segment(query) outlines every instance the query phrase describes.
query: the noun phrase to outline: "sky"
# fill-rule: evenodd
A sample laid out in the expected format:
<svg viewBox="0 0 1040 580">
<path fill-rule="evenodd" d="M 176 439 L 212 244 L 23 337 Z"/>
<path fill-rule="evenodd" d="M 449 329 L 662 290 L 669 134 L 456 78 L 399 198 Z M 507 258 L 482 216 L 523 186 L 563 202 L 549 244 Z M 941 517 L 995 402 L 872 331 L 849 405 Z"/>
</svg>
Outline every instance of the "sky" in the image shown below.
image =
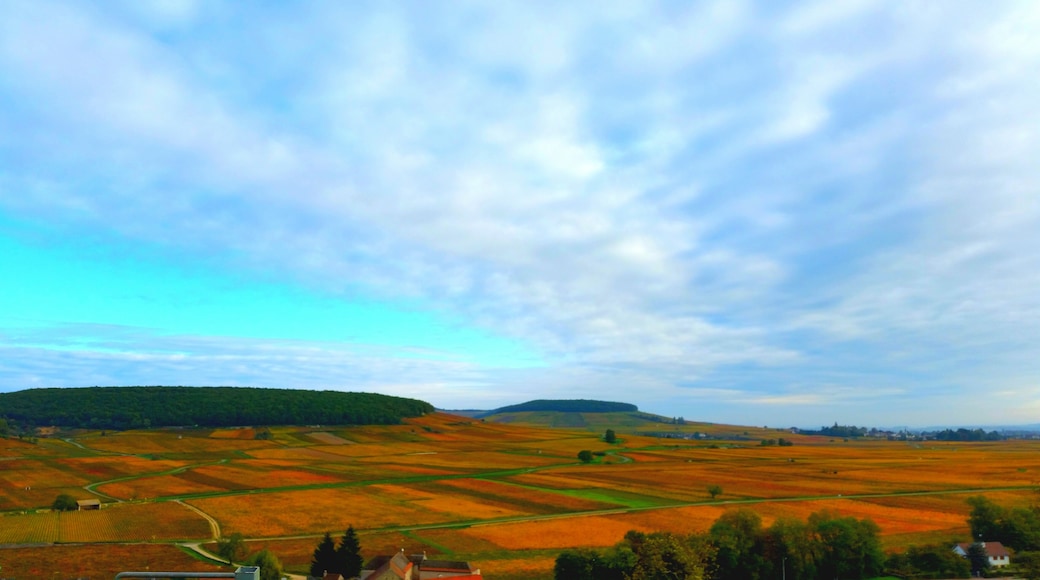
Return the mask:
<svg viewBox="0 0 1040 580">
<path fill-rule="evenodd" d="M 0 7 L 0 390 L 101 385 L 230 385 L 376 392 L 418 398 L 447 409 L 488 409 L 540 398 L 625 401 L 662 416 L 749 425 L 817 427 L 834 423 L 879 426 L 1022 424 L 1040 422 L 1040 4 L 1030 1 L 609 2 L 302 2 L 9 0 Z"/>
</svg>

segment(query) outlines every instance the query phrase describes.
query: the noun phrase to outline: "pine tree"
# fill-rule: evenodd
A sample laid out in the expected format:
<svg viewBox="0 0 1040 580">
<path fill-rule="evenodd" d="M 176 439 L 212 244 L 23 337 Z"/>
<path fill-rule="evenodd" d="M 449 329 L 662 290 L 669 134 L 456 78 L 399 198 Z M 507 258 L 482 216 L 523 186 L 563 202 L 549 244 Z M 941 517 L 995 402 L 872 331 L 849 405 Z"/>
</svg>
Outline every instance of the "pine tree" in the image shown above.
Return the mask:
<svg viewBox="0 0 1040 580">
<path fill-rule="evenodd" d="M 337 569 L 335 571 L 347 578 L 352 578 L 360 575 L 363 565 L 363 560 L 360 551 L 360 543 L 357 535 L 352 525 L 350 525 L 341 539 L 335 553 L 337 565 Z"/>
<path fill-rule="evenodd" d="M 310 575 L 316 577 L 323 577 L 328 572 L 337 572 L 336 567 L 336 560 L 337 556 L 335 544 L 331 537 L 330 533 L 326 532 L 322 540 L 314 551 L 312 561 L 310 567 Z"/>
</svg>

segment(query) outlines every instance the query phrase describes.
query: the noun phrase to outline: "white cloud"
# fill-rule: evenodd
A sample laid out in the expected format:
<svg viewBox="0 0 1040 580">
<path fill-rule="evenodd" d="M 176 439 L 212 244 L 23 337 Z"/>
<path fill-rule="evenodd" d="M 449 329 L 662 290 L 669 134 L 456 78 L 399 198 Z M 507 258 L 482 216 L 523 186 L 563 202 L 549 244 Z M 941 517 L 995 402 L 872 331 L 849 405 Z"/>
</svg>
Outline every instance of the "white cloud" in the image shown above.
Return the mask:
<svg viewBox="0 0 1040 580">
<path fill-rule="evenodd" d="M 469 5 L 443 9 L 305 5 L 286 13 L 243 14 L 242 26 L 186 33 L 209 14 L 235 7 L 173 2 L 149 14 L 35 2 L 12 5 L 0 28 L 0 87 L 13 106 L 0 122 L 31 135 L 22 144 L 0 136 L 0 147 L 25 163 L 0 167 L 0 203 L 8 212 L 160 245 L 252 275 L 277 276 L 327 292 L 362 291 L 451 311 L 491 330 L 529 342 L 556 362 L 560 388 L 598 390 L 578 383 L 624 369 L 626 380 L 647 382 L 647 398 L 694 397 L 697 391 L 749 364 L 786 378 L 798 373 L 805 388 L 867 388 L 868 381 L 832 382 L 826 359 L 840 359 L 865 374 L 882 364 L 892 396 L 938 386 L 978 359 L 1015 363 L 1006 373 L 984 364 L 996 385 L 1037 370 L 1028 357 L 1037 339 L 1040 206 L 1037 132 L 1040 83 L 1025 73 L 1040 63 L 1033 36 L 1038 12 L 1029 2 L 974 9 L 822 2 L 786 9 L 729 2 L 703 3 L 692 9 L 609 3 L 603 6 Z M 758 403 L 824 404 L 841 397 L 743 383 L 723 390 Z M 447 375 L 413 369 L 417 393 L 444 387 Z M 460 381 L 457 392 L 476 392 L 484 382 Z"/>
</svg>

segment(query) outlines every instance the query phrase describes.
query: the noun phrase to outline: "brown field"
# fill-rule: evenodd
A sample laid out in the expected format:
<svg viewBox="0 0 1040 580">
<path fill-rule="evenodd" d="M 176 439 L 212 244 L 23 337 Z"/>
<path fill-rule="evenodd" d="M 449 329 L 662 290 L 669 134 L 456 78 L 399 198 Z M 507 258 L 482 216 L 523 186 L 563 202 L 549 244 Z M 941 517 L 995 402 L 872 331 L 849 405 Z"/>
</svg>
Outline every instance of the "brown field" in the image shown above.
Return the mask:
<svg viewBox="0 0 1040 580">
<path fill-rule="evenodd" d="M 535 578 L 552 578 L 555 558 L 550 556 L 538 555 L 521 559 L 517 558 L 509 559 L 487 559 L 480 562 L 480 569 L 483 576 L 498 580 L 525 580 Z"/>
<path fill-rule="evenodd" d="M 209 435 L 209 437 L 219 439 L 254 440 L 257 434 L 257 430 L 253 428 L 239 428 L 235 429 L 219 429 L 212 431 Z"/>
<path fill-rule="evenodd" d="M 502 481 L 474 479 L 466 479 L 446 480 L 437 485 L 457 494 L 466 493 L 476 494 L 481 497 L 498 499 L 526 506 L 533 506 L 537 513 L 549 512 L 553 513 L 571 511 L 583 511 L 603 509 L 608 509 L 615 506 L 606 503 L 579 498 L 544 490 L 510 484 Z"/>
<path fill-rule="evenodd" d="M 226 491 L 226 488 L 209 485 L 187 479 L 181 474 L 152 477 L 147 477 L 101 485 L 96 489 L 100 492 L 123 500 L 152 499 L 162 497 L 187 495 L 186 494 Z"/>
<path fill-rule="evenodd" d="M 308 434 L 309 437 L 320 443 L 327 445 L 337 445 L 354 444 L 355 442 L 349 440 L 328 432 L 313 432 Z"/>
<path fill-rule="evenodd" d="M 980 494 L 1005 505 L 1025 506 L 1040 503 L 1040 441 L 969 443 L 853 441 L 788 434 L 785 430 L 689 423 L 683 429 L 747 437 L 786 437 L 794 447 L 761 447 L 757 441 L 707 441 L 664 439 L 619 431 L 620 445 L 604 444 L 600 432 L 488 423 L 437 413 L 391 427 L 272 427 L 273 440 L 254 440 L 254 429 L 132 431 L 106 434 L 89 433 L 71 437 L 88 449 L 44 437 L 36 443 L 0 439 L 0 512 L 0 545 L 27 542 L 90 542 L 97 564 L 84 564 L 92 577 L 126 552 L 163 553 L 172 562 L 186 558 L 200 570 L 217 570 L 170 547 L 150 543 L 212 537 L 208 522 L 192 510 L 163 499 L 199 494 L 184 500 L 217 520 L 223 533 L 242 532 L 252 551 L 268 546 L 296 573 L 305 571 L 318 538 L 288 538 L 332 532 L 337 539 L 351 523 L 359 531 L 366 557 L 399 550 L 474 561 L 488 578 L 548 578 L 559 549 L 613 545 L 629 530 L 702 533 L 727 509 L 748 508 L 760 514 L 764 526 L 781 517 L 803 518 L 822 509 L 877 522 L 886 548 L 966 537 L 967 497 Z M 105 510 L 60 514 L 23 512 L 48 507 L 59 492 L 86 499 L 90 483 L 101 493 L 135 503 L 106 503 Z M 36 547 L 42 560 L 77 557 L 78 551 Z M 609 452 L 592 465 L 580 465 L 575 455 L 582 449 Z M 28 552 L 0 548 L 0 563 L 6 576 L 16 576 L 4 559 Z M 723 493 L 713 500 L 706 491 L 709 485 L 721 485 Z M 118 543 L 144 541 L 139 547 Z"/>
<path fill-rule="evenodd" d="M 225 439 L 209 439 L 208 433 L 165 431 L 128 431 L 84 439 L 80 442 L 88 448 L 115 453 L 136 454 L 196 454 L 223 453 L 240 450 L 259 449 L 276 446 L 273 441 Z"/>
<path fill-rule="evenodd" d="M 211 535 L 208 523 L 196 513 L 176 503 L 127 504 L 108 506 L 101 510 L 79 511 L 61 513 L 53 512 L 22 514 L 10 514 L 0 518 L 0 544 L 48 543 L 157 541 L 199 538 L 207 538 Z"/>
<path fill-rule="evenodd" d="M 109 544 L 101 546 L 84 545 L 66 546 L 62 545 L 30 548 L 0 548 L 0 566 L 5 577 L 22 579 L 43 578 L 112 578 L 121 571 L 183 571 L 222 572 L 233 571 L 228 567 L 220 567 L 199 561 L 175 546 L 159 544 L 120 545 Z"/>
<path fill-rule="evenodd" d="M 85 479 L 94 482 L 107 481 L 113 479 L 130 476 L 139 476 L 164 472 L 189 465 L 191 461 L 160 459 L 152 459 L 134 456 L 102 456 L 98 457 L 80 457 L 60 460 L 53 463 L 63 468 L 79 474 Z"/>
</svg>

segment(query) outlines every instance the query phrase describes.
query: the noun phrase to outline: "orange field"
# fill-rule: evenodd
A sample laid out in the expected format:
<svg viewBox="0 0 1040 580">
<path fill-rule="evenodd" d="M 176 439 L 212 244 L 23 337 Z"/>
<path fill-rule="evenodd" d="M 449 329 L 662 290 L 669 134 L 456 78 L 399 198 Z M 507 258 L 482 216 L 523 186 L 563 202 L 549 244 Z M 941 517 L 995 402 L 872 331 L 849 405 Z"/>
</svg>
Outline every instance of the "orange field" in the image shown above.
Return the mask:
<svg viewBox="0 0 1040 580">
<path fill-rule="evenodd" d="M 490 542 L 502 548 L 511 550 L 534 549 L 561 549 L 574 546 L 606 547 L 617 543 L 628 530 L 635 529 L 648 532 L 653 530 L 644 527 L 602 516 L 591 516 L 587 517 L 572 517 L 496 525 L 476 526 L 466 529 L 462 533 Z"/>
<path fill-rule="evenodd" d="M 363 529 L 451 521 L 451 517 L 441 513 L 432 513 L 404 497 L 385 493 L 371 486 L 364 488 L 325 489 L 227 496 L 192 500 L 188 502 L 214 517 L 221 523 L 224 533 L 239 532 L 248 537 L 278 536 L 305 533 L 317 533 L 340 528 L 351 522 Z"/>
<path fill-rule="evenodd" d="M 453 559 L 473 560 L 489 578 L 550 578 L 554 554 L 565 548 L 610 546 L 629 530 L 703 532 L 726 510 L 741 507 L 757 511 L 766 526 L 779 517 L 803 518 L 824 509 L 877 522 L 886 548 L 967 536 L 968 497 L 981 494 L 1004 505 L 1025 506 L 1040 503 L 1040 440 L 973 443 L 897 442 L 806 437 L 781 430 L 700 424 L 684 428 L 745 437 L 786 437 L 794 447 L 760 446 L 757 441 L 712 441 L 666 439 L 619 431 L 620 444 L 606 445 L 599 432 L 488 423 L 436 413 L 395 426 L 271 428 L 273 439 L 256 441 L 254 429 L 128 431 L 67 436 L 84 447 L 44 438 L 36 444 L 0 438 L 0 545 L 27 542 L 109 542 L 92 546 L 100 559 L 132 549 L 119 543 L 211 538 L 209 523 L 196 512 L 168 500 L 178 497 L 217 520 L 224 534 L 243 533 L 252 552 L 268 546 L 295 572 L 304 572 L 319 538 L 278 539 L 332 532 L 337 538 L 351 523 L 360 533 L 365 556 L 402 549 Z M 94 497 L 85 487 L 129 503 L 119 503 L 103 496 L 106 507 L 100 511 L 57 514 L 45 511 L 59 492 L 79 499 Z M 580 449 L 609 452 L 592 464 L 580 464 L 576 456 Z M 141 550 L 163 548 L 175 559 L 185 555 L 170 547 L 142 545 Z M 0 549 L 4 575 L 15 576 L 2 558 L 20 551 Z M 715 484 L 724 491 L 715 499 L 706 490 Z M 42 557 L 75 553 L 54 551 Z"/>
</svg>

